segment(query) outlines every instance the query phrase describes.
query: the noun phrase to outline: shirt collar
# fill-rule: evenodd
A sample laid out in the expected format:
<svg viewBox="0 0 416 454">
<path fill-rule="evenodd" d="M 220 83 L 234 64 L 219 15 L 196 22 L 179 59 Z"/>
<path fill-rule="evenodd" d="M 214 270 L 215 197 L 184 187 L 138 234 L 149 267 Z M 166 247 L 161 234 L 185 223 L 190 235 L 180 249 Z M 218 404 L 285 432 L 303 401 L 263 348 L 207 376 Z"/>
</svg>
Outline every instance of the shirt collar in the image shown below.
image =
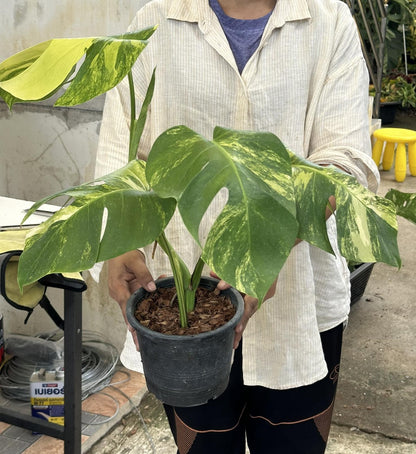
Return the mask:
<svg viewBox="0 0 416 454">
<path fill-rule="evenodd" d="M 168 14 L 168 18 L 190 22 L 209 23 L 213 16 L 213 12 L 209 6 L 208 0 L 172 0 Z M 311 17 L 308 5 L 307 0 L 277 0 L 276 6 L 270 18 L 271 24 L 273 28 L 283 26 L 285 22 L 300 20 L 310 19 Z"/>
<path fill-rule="evenodd" d="M 168 19 L 172 19 L 190 22 L 199 22 L 207 17 L 208 10 L 210 10 L 208 0 L 172 0 L 169 10 L 167 15 Z"/>
<path fill-rule="evenodd" d="M 270 18 L 271 25 L 277 28 L 282 27 L 286 22 L 310 19 L 311 16 L 307 0 L 277 0 L 275 8 Z"/>
</svg>

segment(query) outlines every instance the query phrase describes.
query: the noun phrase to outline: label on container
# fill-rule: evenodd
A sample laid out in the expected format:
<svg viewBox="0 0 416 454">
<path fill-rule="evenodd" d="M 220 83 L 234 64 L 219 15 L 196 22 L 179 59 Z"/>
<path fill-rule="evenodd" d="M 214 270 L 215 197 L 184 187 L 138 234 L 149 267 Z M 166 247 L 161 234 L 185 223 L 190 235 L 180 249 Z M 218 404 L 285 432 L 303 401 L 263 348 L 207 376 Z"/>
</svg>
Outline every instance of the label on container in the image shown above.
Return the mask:
<svg viewBox="0 0 416 454">
<path fill-rule="evenodd" d="M 33 416 L 41 418 L 53 423 L 64 425 L 64 381 L 46 381 L 41 382 L 30 382 L 31 397 L 32 415 Z"/>
</svg>

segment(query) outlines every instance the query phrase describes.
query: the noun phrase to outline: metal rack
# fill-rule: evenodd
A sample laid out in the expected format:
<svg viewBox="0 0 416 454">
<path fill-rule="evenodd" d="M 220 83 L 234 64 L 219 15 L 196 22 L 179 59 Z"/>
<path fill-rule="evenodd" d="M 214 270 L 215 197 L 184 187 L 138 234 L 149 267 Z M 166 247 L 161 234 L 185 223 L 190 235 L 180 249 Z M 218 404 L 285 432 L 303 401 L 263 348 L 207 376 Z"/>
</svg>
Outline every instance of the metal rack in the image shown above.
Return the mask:
<svg viewBox="0 0 416 454">
<path fill-rule="evenodd" d="M 64 339 L 64 363 L 65 373 L 64 378 L 65 398 L 64 403 L 65 419 L 64 426 L 62 426 L 30 416 L 21 413 L 15 410 L 0 408 L 0 421 L 9 424 L 38 432 L 64 441 L 64 454 L 74 454 L 81 453 L 81 383 L 82 323 L 82 295 L 79 291 L 75 291 L 64 288 L 64 315 L 65 325 L 64 330 L 65 334 Z"/>
</svg>

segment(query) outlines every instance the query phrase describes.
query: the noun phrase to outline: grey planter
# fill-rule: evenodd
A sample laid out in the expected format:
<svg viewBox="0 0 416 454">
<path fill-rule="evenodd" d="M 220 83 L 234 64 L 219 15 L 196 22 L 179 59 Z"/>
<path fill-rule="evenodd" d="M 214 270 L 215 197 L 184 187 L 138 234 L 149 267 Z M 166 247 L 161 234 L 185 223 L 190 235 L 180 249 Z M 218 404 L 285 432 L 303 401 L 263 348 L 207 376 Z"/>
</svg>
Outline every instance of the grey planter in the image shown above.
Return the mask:
<svg viewBox="0 0 416 454">
<path fill-rule="evenodd" d="M 223 326 L 213 331 L 195 335 L 180 336 L 174 335 L 167 335 L 155 332 L 141 325 L 134 316 L 136 306 L 146 293 L 140 289 L 130 297 L 127 306 L 127 317 L 130 324 L 137 332 L 146 383 L 149 391 L 164 403 L 173 406 L 188 407 L 204 404 L 210 399 L 216 398 L 224 391 L 228 384 L 232 358 L 234 334 L 234 330 L 243 313 L 244 303 L 240 293 L 233 289 L 229 289 L 223 292 L 231 298 L 231 302 L 237 309 L 234 317 Z M 214 279 L 203 277 L 200 285 L 206 288 L 215 288 L 218 281 Z M 173 278 L 166 278 L 156 281 L 158 287 L 173 287 Z"/>
</svg>

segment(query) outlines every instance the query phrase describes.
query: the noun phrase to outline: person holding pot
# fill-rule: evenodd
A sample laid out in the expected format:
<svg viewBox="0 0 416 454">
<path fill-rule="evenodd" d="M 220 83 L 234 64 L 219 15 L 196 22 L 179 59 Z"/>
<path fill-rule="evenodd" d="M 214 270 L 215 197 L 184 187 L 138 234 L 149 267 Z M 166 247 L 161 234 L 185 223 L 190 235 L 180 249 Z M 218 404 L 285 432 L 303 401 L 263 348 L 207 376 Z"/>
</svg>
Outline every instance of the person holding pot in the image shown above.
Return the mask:
<svg viewBox="0 0 416 454">
<path fill-rule="evenodd" d="M 236 129 L 268 131 L 277 135 L 290 150 L 318 165 L 334 165 L 354 176 L 362 184 L 374 190 L 378 183 L 378 171 L 372 160 L 367 110 L 368 75 L 354 21 L 346 5 L 337 0 L 152 0 L 138 11 L 130 27 L 131 31 L 158 24 L 158 28 L 133 68 L 134 84 L 142 103 L 153 71 L 156 66 L 156 86 L 137 156 L 145 159 L 155 139 L 168 128 L 182 123 L 206 137 L 211 137 L 215 125 Z M 335 222 L 328 212 L 327 231 L 336 255 L 331 255 L 304 242 L 295 245 L 266 301 L 257 312 L 257 300 L 246 295 L 244 317 L 236 329 L 235 352 L 229 386 L 220 397 L 201 406 L 188 408 L 164 407 L 180 454 L 245 454 L 245 436 L 251 453 L 316 454 L 324 453 L 328 437 L 339 370 L 343 327 L 347 320 L 350 304 L 348 268 L 337 247 Z M 96 169 L 97 177 L 126 165 L 128 158 L 128 82 L 124 81 L 107 94 L 100 136 Z M 127 299 L 139 287 L 155 291 L 154 277 L 169 273 L 169 263 L 161 251 L 157 249 L 154 261 L 146 248 L 142 251 L 132 251 L 109 261 L 109 293 L 119 304 L 124 315 Z M 191 265 L 199 255 L 199 250 L 177 216 L 168 225 L 167 236 L 186 263 Z M 137 360 L 132 338 L 128 335 L 122 359 L 126 366 L 134 369 Z M 208 225 L 215 214 L 212 209 L 205 218 Z M 228 286 L 221 280 L 219 288 Z M 206 234 L 202 225 L 201 237 Z"/>
</svg>

